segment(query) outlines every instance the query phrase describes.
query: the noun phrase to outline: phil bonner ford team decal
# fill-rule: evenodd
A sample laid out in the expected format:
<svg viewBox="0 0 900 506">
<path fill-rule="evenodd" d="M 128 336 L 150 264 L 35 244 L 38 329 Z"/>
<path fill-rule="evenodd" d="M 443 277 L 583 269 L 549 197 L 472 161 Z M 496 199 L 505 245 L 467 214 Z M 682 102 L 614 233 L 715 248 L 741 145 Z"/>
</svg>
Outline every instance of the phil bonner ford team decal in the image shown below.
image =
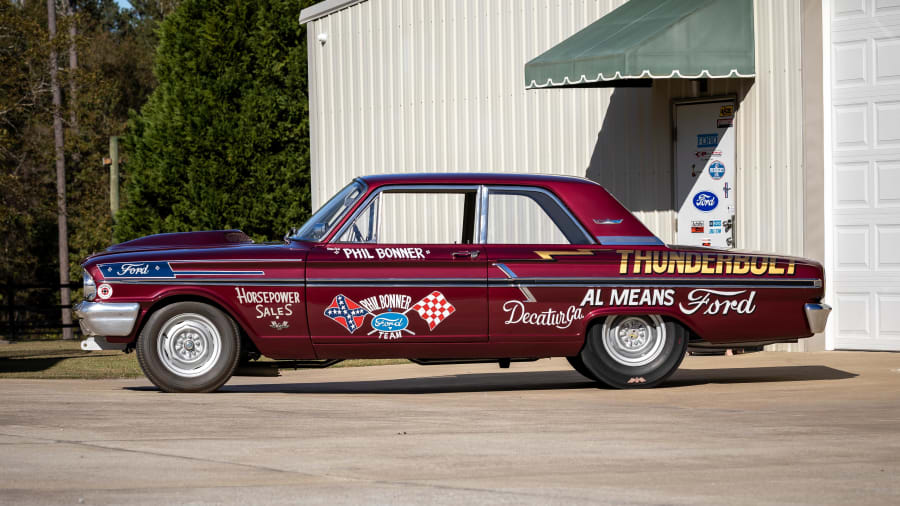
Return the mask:
<svg viewBox="0 0 900 506">
<path fill-rule="evenodd" d="M 433 291 L 414 304 L 411 304 L 411 297 L 400 294 L 381 294 L 363 299 L 358 303 L 342 294 L 336 295 L 329 306 L 324 310 L 324 315 L 350 332 L 353 333 L 363 325 L 367 316 L 372 315 L 371 323 L 372 329 L 369 335 L 377 333 L 380 339 L 389 340 L 400 339 L 404 333 L 415 335 L 408 327 L 410 322 L 407 314 L 413 311 L 427 324 L 430 332 L 457 310 L 440 291 Z"/>
</svg>

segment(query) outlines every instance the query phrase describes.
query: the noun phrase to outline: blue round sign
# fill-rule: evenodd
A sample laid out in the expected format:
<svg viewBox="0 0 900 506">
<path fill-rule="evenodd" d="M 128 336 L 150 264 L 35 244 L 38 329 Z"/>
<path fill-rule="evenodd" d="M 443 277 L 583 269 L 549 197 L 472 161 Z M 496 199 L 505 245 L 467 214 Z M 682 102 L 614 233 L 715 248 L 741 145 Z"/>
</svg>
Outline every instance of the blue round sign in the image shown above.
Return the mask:
<svg viewBox="0 0 900 506">
<path fill-rule="evenodd" d="M 720 180 L 724 176 L 726 168 L 722 162 L 715 160 L 710 165 L 708 170 L 711 177 L 715 180 Z"/>
<path fill-rule="evenodd" d="M 701 191 L 694 195 L 693 202 L 694 207 L 703 212 L 709 212 L 715 209 L 718 204 L 718 197 L 713 193 L 706 191 Z"/>
<path fill-rule="evenodd" d="M 407 328 L 409 323 L 408 318 L 404 314 L 392 312 L 387 312 L 375 316 L 372 320 L 371 324 L 374 329 L 383 332 L 392 332 L 401 331 Z"/>
</svg>

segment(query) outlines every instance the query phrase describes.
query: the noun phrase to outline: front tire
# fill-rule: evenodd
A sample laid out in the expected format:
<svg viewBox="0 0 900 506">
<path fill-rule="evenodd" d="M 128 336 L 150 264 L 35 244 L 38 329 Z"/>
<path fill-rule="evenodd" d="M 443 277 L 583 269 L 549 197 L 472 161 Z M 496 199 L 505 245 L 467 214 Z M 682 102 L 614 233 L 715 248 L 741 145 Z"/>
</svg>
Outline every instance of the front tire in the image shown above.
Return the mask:
<svg viewBox="0 0 900 506">
<path fill-rule="evenodd" d="M 190 301 L 176 303 L 166 306 L 152 314 L 140 334 L 136 347 L 137 357 L 142 370 L 151 382 L 165 392 L 209 392 L 217 390 L 231 377 L 237 365 L 241 349 L 240 334 L 234 321 L 222 311 L 208 304 Z"/>
<path fill-rule="evenodd" d="M 687 350 L 688 333 L 684 327 L 674 321 L 664 321 L 659 315 L 610 315 L 600 324 L 595 324 L 589 330 L 580 356 L 585 367 L 600 381 L 614 388 L 649 388 L 657 385 L 666 379 L 678 368 Z"/>
</svg>

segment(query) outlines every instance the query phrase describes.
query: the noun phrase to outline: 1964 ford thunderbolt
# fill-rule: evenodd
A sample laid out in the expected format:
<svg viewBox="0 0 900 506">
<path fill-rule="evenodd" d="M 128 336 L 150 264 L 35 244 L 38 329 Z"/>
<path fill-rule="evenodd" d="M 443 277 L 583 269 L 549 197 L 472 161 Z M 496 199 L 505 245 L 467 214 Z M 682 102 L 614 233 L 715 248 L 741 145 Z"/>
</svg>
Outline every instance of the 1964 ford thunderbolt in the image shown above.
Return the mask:
<svg viewBox="0 0 900 506">
<path fill-rule="evenodd" d="M 677 369 L 689 345 L 735 347 L 790 341 L 823 331 L 830 308 L 821 302 L 825 290 L 822 265 L 800 258 L 665 245 L 601 186 L 581 178 L 533 175 L 423 174 L 369 176 L 354 180 L 317 211 L 303 227 L 278 244 L 255 244 L 239 230 L 160 234 L 118 244 L 84 262 L 85 300 L 75 308 L 85 335 L 84 349 L 134 349 L 147 378 L 167 392 L 203 392 L 216 390 L 230 378 L 239 363 L 265 356 L 291 365 L 326 364 L 349 358 L 408 358 L 422 364 L 477 360 L 496 361 L 503 367 L 516 360 L 563 356 L 583 375 L 616 388 L 637 388 L 658 385 Z"/>
</svg>

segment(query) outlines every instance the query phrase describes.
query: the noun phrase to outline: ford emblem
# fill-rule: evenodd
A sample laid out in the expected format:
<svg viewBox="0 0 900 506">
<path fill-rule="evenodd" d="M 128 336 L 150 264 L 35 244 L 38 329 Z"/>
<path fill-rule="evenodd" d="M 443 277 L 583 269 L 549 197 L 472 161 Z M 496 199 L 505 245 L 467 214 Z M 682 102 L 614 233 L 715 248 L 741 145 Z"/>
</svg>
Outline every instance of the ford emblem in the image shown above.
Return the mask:
<svg viewBox="0 0 900 506">
<path fill-rule="evenodd" d="M 703 212 L 709 212 L 715 209 L 718 204 L 718 197 L 713 193 L 706 191 L 702 191 L 694 195 L 693 202 L 694 207 Z"/>
<path fill-rule="evenodd" d="M 392 312 L 386 312 L 378 315 L 374 317 L 371 324 L 374 329 L 383 332 L 395 332 L 405 330 L 409 323 L 408 319 L 404 314 Z"/>
</svg>

